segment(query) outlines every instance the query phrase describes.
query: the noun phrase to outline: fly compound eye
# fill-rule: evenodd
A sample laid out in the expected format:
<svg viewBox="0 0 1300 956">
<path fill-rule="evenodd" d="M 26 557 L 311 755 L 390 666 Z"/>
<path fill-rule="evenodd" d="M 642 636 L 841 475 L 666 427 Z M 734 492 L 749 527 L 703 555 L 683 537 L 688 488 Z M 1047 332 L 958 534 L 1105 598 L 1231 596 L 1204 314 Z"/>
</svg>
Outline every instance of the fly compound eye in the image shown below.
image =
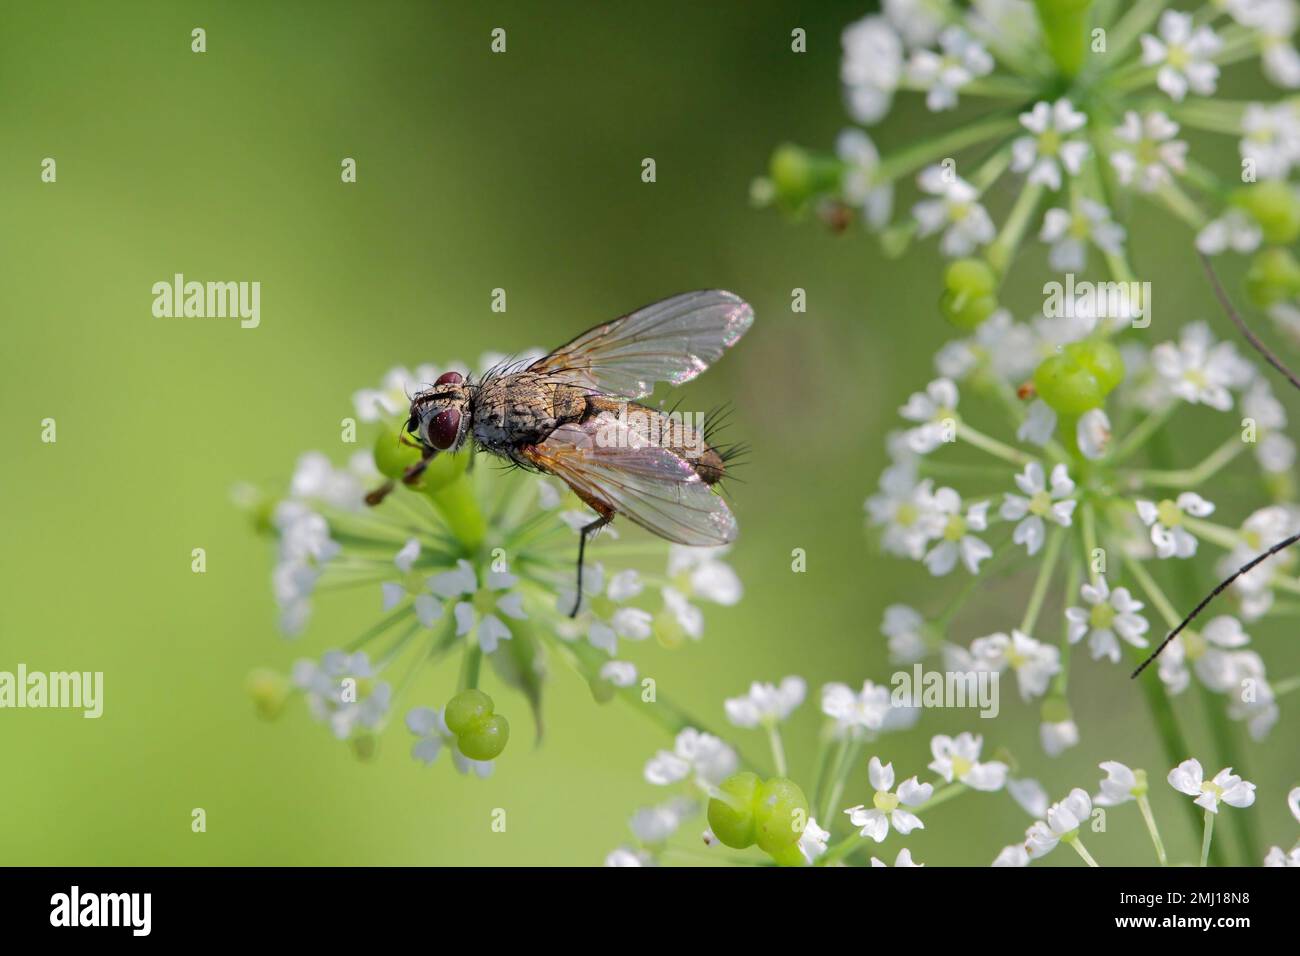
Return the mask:
<svg viewBox="0 0 1300 956">
<path fill-rule="evenodd" d="M 444 410 L 434 415 L 428 426 L 428 439 L 431 446 L 439 450 L 445 450 L 453 446 L 459 433 L 461 418 L 461 412 L 455 408 Z"/>
<path fill-rule="evenodd" d="M 435 382 L 435 386 L 448 385 L 446 384 L 456 385 L 460 384 L 464 381 L 464 377 L 461 373 L 454 371 L 450 371 L 444 373 L 437 378 Z"/>
</svg>

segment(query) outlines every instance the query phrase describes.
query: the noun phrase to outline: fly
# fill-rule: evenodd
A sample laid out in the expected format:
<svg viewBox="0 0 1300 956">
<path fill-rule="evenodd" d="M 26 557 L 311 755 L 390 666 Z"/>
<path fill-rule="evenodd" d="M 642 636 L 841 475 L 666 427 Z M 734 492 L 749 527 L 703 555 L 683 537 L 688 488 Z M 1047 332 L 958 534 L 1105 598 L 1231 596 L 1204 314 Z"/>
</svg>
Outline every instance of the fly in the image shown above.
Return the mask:
<svg viewBox="0 0 1300 956">
<path fill-rule="evenodd" d="M 680 294 L 591 329 L 522 369 L 489 372 L 477 381 L 449 371 L 412 398 L 405 430 L 422 450 L 421 460 L 407 469 L 402 481 L 414 484 L 437 453 L 455 453 L 465 445 L 562 480 L 597 516 L 581 528 L 577 568 L 577 595 L 571 617 L 581 604 L 583 560 L 587 538 L 620 515 L 670 542 L 691 546 L 716 546 L 733 542 L 739 529 L 731 510 L 713 488 L 726 474 L 727 453 L 710 445 L 699 428 L 636 401 L 650 394 L 659 381 L 681 386 L 714 364 L 751 326 L 754 312 L 746 302 L 728 291 L 710 290 Z M 394 486 L 391 481 L 366 497 L 369 504 L 377 505 Z"/>
</svg>

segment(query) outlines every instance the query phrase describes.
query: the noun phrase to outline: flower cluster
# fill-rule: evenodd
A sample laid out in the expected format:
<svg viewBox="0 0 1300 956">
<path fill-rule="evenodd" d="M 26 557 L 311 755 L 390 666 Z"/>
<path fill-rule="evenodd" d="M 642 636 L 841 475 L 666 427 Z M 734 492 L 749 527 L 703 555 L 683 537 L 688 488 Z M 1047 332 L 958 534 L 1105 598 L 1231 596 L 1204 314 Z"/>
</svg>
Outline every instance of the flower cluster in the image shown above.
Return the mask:
<svg viewBox="0 0 1300 956">
<path fill-rule="evenodd" d="M 285 636 L 295 638 L 309 626 L 315 603 L 357 589 L 372 595 L 378 618 L 339 649 L 296 661 L 287 675 L 259 668 L 249 678 L 249 690 L 263 715 L 277 715 L 290 695 L 302 694 L 312 715 L 363 756 L 369 755 L 383 730 L 398 713 L 414 738 L 410 753 L 419 763 L 430 764 L 446 749 L 459 772 L 487 776 L 509 737 L 509 721 L 479 688 L 483 661 L 488 661 L 499 683 L 520 692 L 537 714 L 548 656 L 563 659 L 587 679 L 597 700 L 636 693 L 637 666 L 619 655 L 627 646 L 654 637 L 667 648 L 704 636 L 704 604 L 734 605 L 743 594 L 739 579 L 724 559 L 724 550 L 621 543 L 612 527 L 587 552 L 582 599 L 574 615 L 578 530 L 594 516 L 553 479 L 493 466 L 470 467 L 471 452 L 436 457 L 414 485 L 401 480 L 420 452 L 400 439 L 411 395 L 446 370 L 393 368 L 378 388 L 359 390 L 353 398 L 356 419 L 374 430 L 373 451 L 353 453 L 342 468 L 318 451 L 300 456 L 284 497 L 270 498 L 244 485 L 237 498 L 278 545 L 271 585 Z M 421 674 L 455 652 L 460 654 L 458 693 L 440 707 L 408 700 Z M 365 495 L 388 480 L 395 486 L 379 507 L 367 507 Z M 637 561 L 639 567 L 608 568 L 610 562 Z M 497 366 L 500 356 L 484 356 L 482 368 Z M 646 555 L 663 563 L 645 570 Z"/>
<path fill-rule="evenodd" d="M 1098 260 L 1115 281 L 1133 281 L 1126 226 L 1116 220 L 1129 192 L 1185 222 L 1203 253 L 1251 255 L 1247 285 L 1249 297 L 1300 342 L 1300 263 L 1289 248 L 1300 235 L 1300 196 L 1290 176 L 1300 163 L 1300 100 L 1228 101 L 1216 98 L 1221 72 L 1253 60 L 1269 82 L 1284 90 L 1300 90 L 1300 59 L 1291 37 L 1300 21 L 1297 0 L 1215 0 L 1201 16 L 1175 9 L 1170 2 L 1080 3 L 1069 0 L 973 0 L 968 8 L 952 0 L 886 0 L 881 10 L 845 27 L 841 73 L 848 113 L 861 126 L 876 126 L 893 113 L 919 109 L 954 117 L 945 131 L 892 152 L 881 150 L 863 128 L 853 125 L 840 134 L 833 154 L 786 144 L 773 153 L 768 174 L 755 180 L 751 194 L 758 205 L 774 204 L 798 216 L 810 211 L 838 230 L 856 219 L 881 238 L 885 253 L 897 256 L 917 241 L 937 236 L 940 255 L 956 260 L 947 269 L 940 309 L 958 327 L 974 329 L 998 310 L 998 292 L 1024 242 L 1036 234 L 1056 272 L 1081 272 Z M 1232 137 L 1240 163 L 1218 171 L 1191 155 L 1188 132 Z M 990 196 L 1010 192 L 1016 196 L 1003 216 L 993 211 Z M 897 200 L 913 177 L 919 194 L 911 202 Z"/>
<path fill-rule="evenodd" d="M 888 744 L 881 736 L 914 723 L 919 711 L 869 680 L 859 693 L 842 684 L 826 685 L 820 695 L 823 724 L 806 789 L 790 775 L 781 727 L 806 698 L 806 683 L 793 675 L 776 684 L 754 683 L 746 695 L 726 700 L 723 710 L 738 732 L 761 730 L 769 740 L 772 766 L 746 758 L 738 747 L 714 734 L 690 726 L 678 732 L 672 750 L 662 750 L 645 763 L 644 780 L 653 786 L 675 790 L 671 797 L 638 809 L 629 820 L 632 839 L 607 855 L 607 866 L 650 866 L 686 862 L 746 865 L 843 865 L 861 861 L 881 843 L 924 829 L 932 809 L 967 794 L 1006 793 L 1032 820 L 1022 841 L 1006 846 L 992 862 L 992 866 L 1026 866 L 1065 843 L 1090 866 L 1099 865 L 1083 843 L 1083 832 L 1106 833 L 1106 811 L 1131 802 L 1139 808 L 1160 865 L 1169 863 L 1149 796 L 1146 771 L 1106 760 L 1095 794 L 1078 786 L 1054 804 L 1038 780 L 1018 774 L 1018 761 L 1003 747 L 989 758 L 982 737 L 965 732 L 952 736 L 937 734 L 930 738 L 929 782 L 915 774 L 905 779 L 874 752 L 866 762 L 865 790 L 857 791 L 862 753 Z M 1246 809 L 1256 802 L 1256 786 L 1225 768 L 1207 780 L 1199 760 L 1185 759 L 1166 774 L 1169 785 L 1204 813 L 1200 865 L 1210 862 L 1214 820 L 1222 807 Z M 1273 846 L 1263 861 L 1268 866 L 1300 866 L 1300 846 L 1287 852 Z M 906 846 L 895 851 L 894 866 L 920 866 Z M 1287 796 L 1292 812 L 1300 822 L 1300 787 Z M 735 856 L 727 851 L 755 848 L 761 853 Z M 880 857 L 871 855 L 870 866 L 887 866 Z"/>
</svg>

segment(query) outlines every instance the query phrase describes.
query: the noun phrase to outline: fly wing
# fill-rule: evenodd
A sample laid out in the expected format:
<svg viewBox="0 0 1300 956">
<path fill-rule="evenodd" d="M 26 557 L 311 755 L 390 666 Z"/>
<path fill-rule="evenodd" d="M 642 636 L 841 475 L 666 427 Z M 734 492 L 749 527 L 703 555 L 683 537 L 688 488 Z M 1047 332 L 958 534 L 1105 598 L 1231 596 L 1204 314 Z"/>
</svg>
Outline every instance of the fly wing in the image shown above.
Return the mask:
<svg viewBox="0 0 1300 956">
<path fill-rule="evenodd" d="M 667 449 L 648 442 L 643 435 L 621 423 L 613 414 L 604 413 L 580 424 L 559 426 L 543 443 L 520 451 L 529 463 L 561 478 L 583 499 L 603 503 L 653 533 L 675 543 L 697 546 L 715 546 L 733 542 L 739 529 L 727 504 L 698 476 L 688 461 Z"/>
<path fill-rule="evenodd" d="M 588 331 L 531 365 L 529 371 L 550 372 L 552 377 L 592 390 L 630 398 L 645 397 L 660 380 L 677 386 L 695 378 L 713 363 L 744 334 L 753 322 L 753 309 L 735 294 L 717 289 L 679 294 Z"/>
</svg>

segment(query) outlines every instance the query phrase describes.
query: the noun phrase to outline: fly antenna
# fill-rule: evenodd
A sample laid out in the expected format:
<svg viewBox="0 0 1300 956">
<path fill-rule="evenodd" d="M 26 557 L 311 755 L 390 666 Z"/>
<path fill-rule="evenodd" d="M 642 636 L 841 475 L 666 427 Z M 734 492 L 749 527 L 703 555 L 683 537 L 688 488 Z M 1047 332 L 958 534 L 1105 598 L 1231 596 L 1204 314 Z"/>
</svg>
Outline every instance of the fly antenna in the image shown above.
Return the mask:
<svg viewBox="0 0 1300 956">
<path fill-rule="evenodd" d="M 1295 533 L 1277 542 L 1239 568 L 1218 584 L 1196 606 L 1164 639 L 1158 646 L 1131 674 L 1131 678 L 1135 678 L 1156 659 L 1161 652 L 1217 597 L 1237 580 L 1274 555 L 1300 542 L 1300 533 Z M 1231 302 L 1206 254 L 1198 253 L 1217 299 L 1229 318 L 1249 344 L 1277 371 L 1292 385 L 1300 391 L 1300 379 L 1246 324 Z"/>
</svg>

